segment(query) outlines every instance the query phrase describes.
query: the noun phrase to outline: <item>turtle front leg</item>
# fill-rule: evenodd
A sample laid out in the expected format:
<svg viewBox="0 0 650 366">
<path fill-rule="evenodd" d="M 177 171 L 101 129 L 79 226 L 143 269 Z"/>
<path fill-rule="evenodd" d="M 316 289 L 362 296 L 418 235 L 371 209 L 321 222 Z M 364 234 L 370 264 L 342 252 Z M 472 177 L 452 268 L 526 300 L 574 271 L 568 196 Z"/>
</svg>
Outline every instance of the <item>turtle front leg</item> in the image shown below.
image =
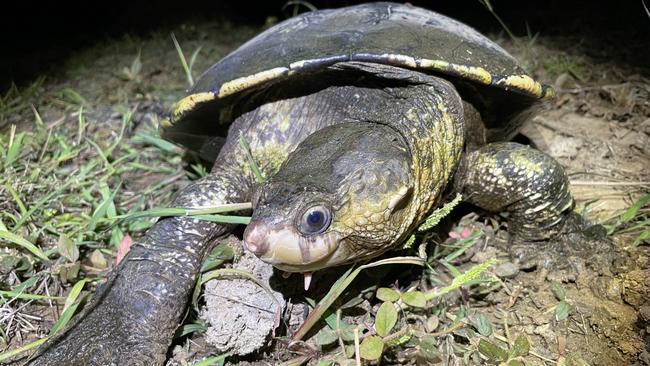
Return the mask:
<svg viewBox="0 0 650 366">
<path fill-rule="evenodd" d="M 571 267 L 575 265 L 571 258 L 579 257 L 584 259 L 592 257 L 597 254 L 611 252 L 611 244 L 599 230 L 599 225 L 591 225 L 573 211 L 574 202 L 569 190 L 568 178 L 560 164 L 549 156 L 538 150 L 516 143 L 507 142 L 489 144 L 466 155 L 460 165 L 454 181 L 455 189 L 463 195 L 464 200 L 488 211 L 508 213 L 508 230 L 511 238 L 509 251 L 525 268 L 540 264 L 556 269 L 562 267 Z"/>
<path fill-rule="evenodd" d="M 213 239 L 229 231 L 231 227 L 186 217 L 170 217 L 159 220 L 146 234 L 143 238 L 135 243 L 120 265 L 113 270 L 105 287 L 98 292 L 90 305 L 63 334 L 47 342 L 36 356 L 29 365 L 162 365 L 175 330 L 180 322 L 204 258 Z M 196 207 L 229 203 L 245 198 L 238 194 L 241 190 L 224 175 L 217 172 L 185 188 L 172 203 L 176 207 Z"/>
</svg>

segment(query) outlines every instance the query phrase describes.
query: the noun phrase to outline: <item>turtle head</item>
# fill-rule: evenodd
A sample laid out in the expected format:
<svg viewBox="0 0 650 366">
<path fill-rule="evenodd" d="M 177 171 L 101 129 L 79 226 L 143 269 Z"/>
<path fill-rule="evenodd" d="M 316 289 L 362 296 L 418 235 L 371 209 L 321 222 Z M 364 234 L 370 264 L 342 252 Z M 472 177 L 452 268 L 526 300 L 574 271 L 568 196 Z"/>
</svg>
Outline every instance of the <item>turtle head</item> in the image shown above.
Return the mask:
<svg viewBox="0 0 650 366">
<path fill-rule="evenodd" d="M 253 217 L 244 234 L 244 239 L 247 249 L 278 268 L 290 272 L 310 272 L 323 268 L 365 259 L 383 253 L 407 231 L 411 220 L 407 208 L 411 202 L 411 158 L 403 138 L 390 127 L 367 123 L 344 123 L 323 129 L 311 135 L 292 152 L 276 174 L 256 189 L 253 201 Z"/>
</svg>

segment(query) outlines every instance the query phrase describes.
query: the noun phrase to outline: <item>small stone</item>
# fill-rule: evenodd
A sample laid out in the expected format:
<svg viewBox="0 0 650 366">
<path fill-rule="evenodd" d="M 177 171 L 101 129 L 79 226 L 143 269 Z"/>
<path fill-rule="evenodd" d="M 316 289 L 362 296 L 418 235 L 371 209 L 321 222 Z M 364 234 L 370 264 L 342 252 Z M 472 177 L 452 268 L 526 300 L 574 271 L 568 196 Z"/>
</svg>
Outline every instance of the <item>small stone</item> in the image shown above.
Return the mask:
<svg viewBox="0 0 650 366">
<path fill-rule="evenodd" d="M 606 288 L 606 292 L 605 294 L 606 298 L 612 301 L 619 303 L 621 302 L 621 296 L 622 290 L 621 281 L 617 279 L 611 279 L 607 284 Z"/>
<path fill-rule="evenodd" d="M 639 310 L 640 317 L 646 322 L 650 323 L 650 304 L 645 304 L 640 307 Z"/>
<path fill-rule="evenodd" d="M 479 263 L 483 263 L 497 256 L 497 250 L 495 247 L 489 246 L 483 250 L 475 253 L 471 259 L 472 262 Z"/>
<path fill-rule="evenodd" d="M 510 278 L 514 277 L 518 274 L 519 270 L 519 268 L 516 264 L 509 262 L 505 262 L 494 267 L 494 271 L 497 276 L 501 278 Z"/>
<path fill-rule="evenodd" d="M 425 326 L 426 331 L 430 333 L 434 331 L 438 328 L 439 324 L 439 318 L 435 315 L 433 315 L 427 319 Z"/>
</svg>

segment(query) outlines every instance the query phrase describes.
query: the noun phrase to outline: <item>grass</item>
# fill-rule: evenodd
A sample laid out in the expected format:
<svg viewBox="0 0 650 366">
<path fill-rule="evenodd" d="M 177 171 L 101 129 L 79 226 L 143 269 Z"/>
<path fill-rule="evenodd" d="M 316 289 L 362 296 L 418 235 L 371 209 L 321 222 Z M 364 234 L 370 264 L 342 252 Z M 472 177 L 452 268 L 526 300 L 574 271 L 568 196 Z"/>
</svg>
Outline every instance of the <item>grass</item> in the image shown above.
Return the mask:
<svg viewBox="0 0 650 366">
<path fill-rule="evenodd" d="M 131 113 L 123 114 L 118 132 L 101 142 L 93 135 L 94 129 L 87 124 L 82 105 L 76 112 L 77 125 L 71 124 L 54 128 L 48 128 L 34 107 L 35 129 L 17 133 L 13 125 L 9 135 L 0 137 L 0 161 L 4 162 L 0 171 L 0 201 L 5 209 L 0 212 L 0 239 L 6 247 L 2 252 L 3 273 L 12 274 L 15 284 L 11 290 L 0 292 L 4 306 L 18 312 L 28 302 L 46 300 L 54 304 L 63 305 L 60 315 L 47 337 L 62 329 L 76 311 L 84 284 L 102 280 L 109 266 L 105 265 L 98 272 L 94 264 L 113 260 L 125 235 L 138 235 L 152 224 L 152 219 L 162 216 L 192 216 L 211 221 L 246 224 L 250 218 L 221 214 L 233 211 L 249 209 L 250 203 L 191 209 L 151 207 L 168 201 L 174 190 L 163 187 L 154 179 L 142 187 L 131 186 L 127 181 L 132 176 L 142 177 L 172 173 L 180 185 L 187 181 L 180 150 L 157 137 L 151 125 L 129 139 L 124 132 L 132 127 Z M 63 293 L 67 284 L 73 284 L 67 298 L 46 294 L 47 289 L 34 282 L 29 286 L 24 285 L 32 278 L 56 280 L 57 275 L 62 284 L 55 286 L 56 293 Z M 7 343 L 22 331 L 9 323 L 3 325 L 3 343 Z M 42 343 L 42 339 L 11 352 L 0 354 L 0 360 L 31 349 Z"/>
<path fill-rule="evenodd" d="M 175 190 L 208 173 L 208 169 L 199 162 L 185 157 L 182 149 L 158 137 L 157 130 L 158 110 L 168 110 L 170 103 L 184 92 L 180 74 L 157 80 L 147 79 L 155 70 L 178 70 L 173 56 L 182 50 L 176 41 L 176 49 L 160 39 L 143 44 L 130 37 L 115 54 L 114 44 L 106 48 L 104 59 L 120 59 L 110 63 L 111 70 L 103 70 L 96 65 L 91 76 L 85 66 L 74 68 L 68 76 L 80 82 L 45 83 L 43 77 L 23 88 L 13 86 L 0 96 L 0 169 L 0 351 L 1 363 L 34 348 L 65 326 L 80 305 L 87 301 L 97 284 L 103 282 L 124 242 L 145 232 L 159 215 L 192 215 L 205 220 L 245 224 L 250 220 L 246 217 L 227 215 L 229 211 L 249 208 L 250 204 L 187 210 L 165 208 Z M 192 70 L 201 49 L 198 45 L 188 63 L 181 58 L 187 81 L 192 84 Z M 204 266 L 214 271 L 224 260 L 211 254 Z M 153 88 L 166 99 L 164 103 L 151 98 L 144 91 Z M 77 59 L 92 63 L 98 57 L 78 55 Z M 213 57 L 224 50 L 208 48 Z M 161 53 L 169 62 L 161 65 Z M 174 87 L 176 97 L 167 97 Z M 161 50 L 160 44 L 167 44 L 168 50 Z M 126 50 L 136 48 L 136 55 Z M 110 79 L 102 79 L 103 75 L 111 75 Z M 108 108 L 111 116 L 107 118 L 105 112 Z"/>
<path fill-rule="evenodd" d="M 51 121 L 43 120 L 37 108 L 32 107 L 32 126 L 20 132 L 12 125 L 9 134 L 0 136 L 0 238 L 1 243 L 0 258 L 3 288 L 1 293 L 3 310 L 14 315 L 2 318 L 2 343 L 6 344 L 26 331 L 27 323 L 22 325 L 12 320 L 27 315 L 32 322 L 43 318 L 26 305 L 44 302 L 56 306 L 62 311 L 51 331 L 50 335 L 61 329 L 74 313 L 78 305 L 82 287 L 103 279 L 108 268 L 97 270 L 90 260 L 91 254 L 105 256 L 111 261 L 126 233 L 136 235 L 151 225 L 154 214 L 159 211 L 141 211 L 168 201 L 175 183 L 179 186 L 187 181 L 180 149 L 162 149 L 152 141 L 159 140 L 152 126 L 144 127 L 139 136 L 127 137 L 125 131 L 133 128 L 132 113 L 124 113 L 114 127 L 115 132 L 103 139 L 99 134 L 104 133 L 91 118 L 85 98 L 69 88 L 66 93 L 70 97 L 62 109 L 67 112 L 70 122 L 49 127 Z M 163 188 L 157 184 L 163 174 L 177 177 Z M 133 176 L 145 180 L 138 186 L 128 182 Z M 138 220 L 123 220 L 124 216 L 132 215 L 139 211 Z M 29 110 L 30 106 L 23 108 L 8 102 L 6 106 L 18 110 Z M 6 358 L 17 351 L 0 356 Z M 67 291 L 68 297 L 61 297 Z"/>
</svg>

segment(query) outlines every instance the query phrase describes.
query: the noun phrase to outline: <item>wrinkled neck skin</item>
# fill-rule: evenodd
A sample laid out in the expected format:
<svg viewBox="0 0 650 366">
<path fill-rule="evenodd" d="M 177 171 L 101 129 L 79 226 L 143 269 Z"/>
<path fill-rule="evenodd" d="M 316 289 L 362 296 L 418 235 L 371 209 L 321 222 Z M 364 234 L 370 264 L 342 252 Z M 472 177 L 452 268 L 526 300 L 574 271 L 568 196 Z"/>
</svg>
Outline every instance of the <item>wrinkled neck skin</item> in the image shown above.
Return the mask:
<svg viewBox="0 0 650 366">
<path fill-rule="evenodd" d="M 253 190 L 253 219 L 243 235 L 246 247 L 263 260 L 287 272 L 310 272 L 324 268 L 367 259 L 377 256 L 403 241 L 439 200 L 440 196 L 459 161 L 464 142 L 463 103 L 450 82 L 431 76 L 381 65 L 351 64 L 342 67 L 359 67 L 365 72 L 372 72 L 374 77 L 401 81 L 396 87 L 360 89 L 356 99 L 359 104 L 347 109 L 344 118 L 309 135 L 289 155 L 274 175 Z M 313 210 L 327 211 L 327 224 L 315 232 L 304 232 L 306 219 Z"/>
</svg>

